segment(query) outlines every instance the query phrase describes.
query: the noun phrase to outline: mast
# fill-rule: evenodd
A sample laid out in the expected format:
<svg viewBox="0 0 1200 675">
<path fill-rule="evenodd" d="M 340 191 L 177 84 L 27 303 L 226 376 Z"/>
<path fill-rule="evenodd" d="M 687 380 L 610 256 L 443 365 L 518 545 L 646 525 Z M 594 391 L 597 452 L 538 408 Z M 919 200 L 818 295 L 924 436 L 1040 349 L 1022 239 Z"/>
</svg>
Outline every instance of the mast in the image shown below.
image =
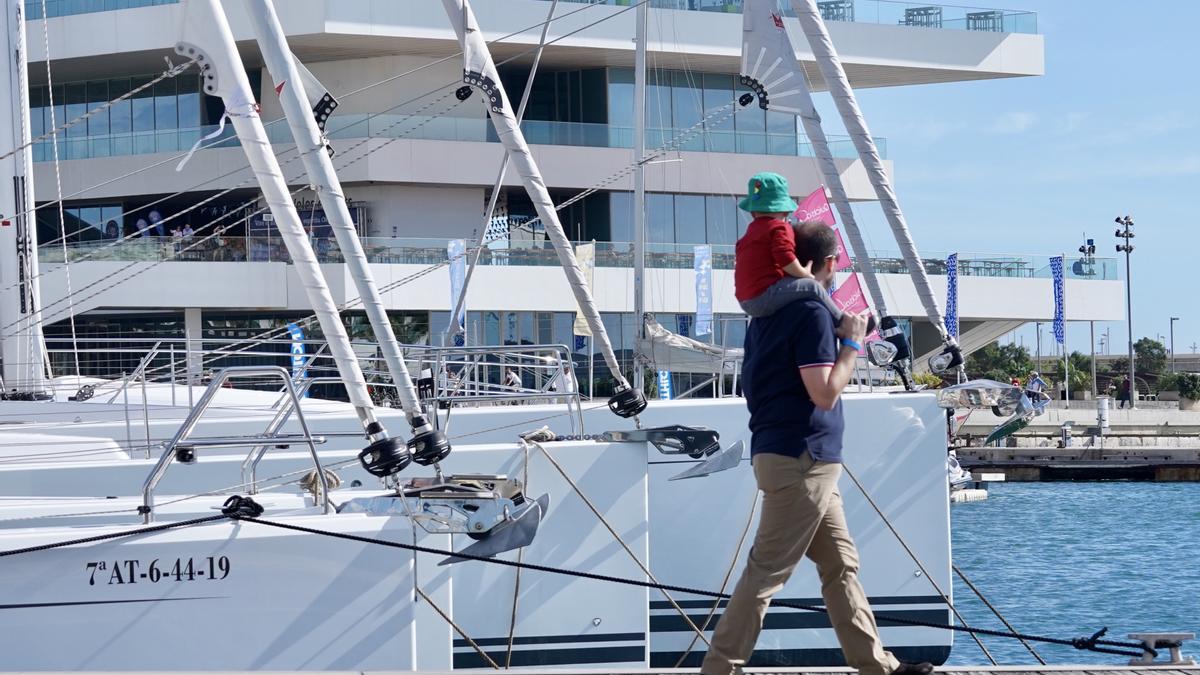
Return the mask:
<svg viewBox="0 0 1200 675">
<path fill-rule="evenodd" d="M 642 411 L 646 404 L 640 390 L 631 389 L 620 368 L 594 299 L 562 226 L 544 180 L 525 140 L 499 76 L 493 59 L 467 0 L 441 0 L 463 50 L 465 91 L 469 94 L 471 88 L 481 91 L 493 126 L 534 206 L 558 257 L 581 313 L 587 322 L 617 383 L 617 393 L 609 402 L 610 410 L 624 417 L 633 417 Z"/>
<path fill-rule="evenodd" d="M 492 221 L 510 161 L 507 152 L 503 158 L 490 196 L 476 248 L 466 272 L 462 286 L 450 315 L 450 319 L 443 334 L 443 344 L 450 344 L 449 338 L 462 332 L 462 318 L 467 292 L 484 248 L 487 243 L 488 228 Z M 516 116 L 518 125 L 522 122 L 540 64 L 548 34 L 559 0 L 552 0 L 546 20 L 543 24 L 538 46 L 536 50 Z"/>
<path fill-rule="evenodd" d="M 636 332 L 635 344 L 641 344 L 646 338 L 645 319 L 645 255 L 646 239 L 645 216 L 645 173 L 644 169 L 645 135 L 647 44 L 647 28 L 649 12 L 649 2 L 641 2 L 636 11 L 633 159 L 635 165 L 633 177 L 634 185 L 634 216 L 633 220 L 634 240 L 633 254 L 634 260 L 634 309 Z M 644 374 L 642 365 L 635 353 L 633 368 L 633 387 L 640 392 L 644 390 Z"/>
<path fill-rule="evenodd" d="M 894 191 L 849 82 L 820 13 L 815 0 L 791 0 L 791 5 L 812 50 L 830 93 L 872 184 L 928 318 L 941 337 L 944 344 L 957 350 L 956 342 L 947 332 L 941 309 L 929 283 L 928 278 Z"/>
<path fill-rule="evenodd" d="M 12 327 L 0 340 L 0 357 L 4 365 L 0 376 L 5 394 L 42 399 L 45 386 L 45 367 L 44 337 L 37 313 L 39 298 L 36 221 L 34 214 L 32 153 L 28 98 L 26 34 L 23 0 L 5 0 L 6 53 L 10 55 L 6 67 L 0 69 L 0 90 L 9 92 L 10 105 L 0 106 L 0 148 L 25 148 L 0 161 L 0 325 Z"/>
<path fill-rule="evenodd" d="M 863 237 L 857 222 L 813 100 L 806 74 L 795 56 L 795 51 L 777 8 L 777 0 L 747 0 L 743 10 L 743 27 L 744 41 L 740 81 L 755 91 L 760 108 L 798 116 L 812 147 L 826 186 L 830 189 L 840 222 L 847 233 L 856 264 L 863 277 L 874 308 L 882 317 L 888 314 L 884 296 Z"/>
<path fill-rule="evenodd" d="M 364 378 L 338 311 L 302 225 L 259 115 L 259 109 L 235 44 L 228 22 L 219 0 L 185 0 L 184 17 L 184 39 L 176 47 L 177 52 L 186 56 L 200 58 L 205 93 L 220 97 L 262 191 L 325 337 L 351 403 L 373 447 L 395 451 L 397 445 L 377 419 Z"/>
<path fill-rule="evenodd" d="M 279 98 L 306 170 L 315 185 L 321 203 L 342 252 L 393 381 L 396 386 L 400 402 L 410 423 L 426 432 L 431 430 L 423 413 L 418 395 L 407 367 L 349 212 L 344 192 L 326 147 L 325 138 L 316 121 L 297 61 L 288 47 L 285 35 L 271 0 L 248 0 L 248 11 L 265 63 L 274 80 Z"/>
</svg>

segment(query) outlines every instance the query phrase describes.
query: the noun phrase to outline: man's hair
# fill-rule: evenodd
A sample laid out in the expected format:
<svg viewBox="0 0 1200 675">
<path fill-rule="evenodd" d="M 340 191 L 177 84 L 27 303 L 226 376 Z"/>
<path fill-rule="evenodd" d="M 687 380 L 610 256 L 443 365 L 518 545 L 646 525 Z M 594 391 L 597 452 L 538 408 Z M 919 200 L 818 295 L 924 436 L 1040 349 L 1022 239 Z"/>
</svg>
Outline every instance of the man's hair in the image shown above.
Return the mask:
<svg viewBox="0 0 1200 675">
<path fill-rule="evenodd" d="M 821 223 L 815 222 L 803 222 L 793 226 L 796 249 L 795 250 L 797 260 L 803 266 L 812 260 L 814 273 L 820 267 L 819 263 L 828 257 L 837 256 L 837 238 L 833 229 Z"/>
</svg>

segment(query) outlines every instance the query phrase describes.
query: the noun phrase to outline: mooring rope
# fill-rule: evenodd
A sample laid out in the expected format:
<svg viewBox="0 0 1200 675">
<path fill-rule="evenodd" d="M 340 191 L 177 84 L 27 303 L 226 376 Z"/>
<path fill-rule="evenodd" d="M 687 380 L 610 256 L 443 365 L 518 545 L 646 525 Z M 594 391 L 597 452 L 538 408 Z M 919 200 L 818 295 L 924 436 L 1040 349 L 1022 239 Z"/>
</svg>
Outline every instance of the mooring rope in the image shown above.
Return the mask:
<svg viewBox="0 0 1200 675">
<path fill-rule="evenodd" d="M 227 499 L 221 513 L 213 516 L 151 526 L 5 551 L 0 551 L 0 558 L 84 544 L 135 536 L 229 519 L 285 530 L 433 555 L 508 567 L 655 590 L 662 592 L 673 592 L 724 600 L 731 599 L 731 594 L 689 587 L 551 566 L 476 555 L 463 551 L 459 552 L 341 532 L 330 531 L 288 523 L 262 519 L 263 508 L 250 498 L 235 495 Z M 1067 646 L 1080 650 L 1139 658 L 1147 654 L 1157 657 L 1157 651 L 1143 643 L 1102 639 L 1108 628 L 1102 628 L 1090 636 L 1068 639 L 924 621 L 877 613 L 875 619 L 895 624 L 936 629 Z M 812 605 L 785 600 L 773 600 L 771 606 L 822 613 L 829 612 L 824 606 Z"/>
</svg>

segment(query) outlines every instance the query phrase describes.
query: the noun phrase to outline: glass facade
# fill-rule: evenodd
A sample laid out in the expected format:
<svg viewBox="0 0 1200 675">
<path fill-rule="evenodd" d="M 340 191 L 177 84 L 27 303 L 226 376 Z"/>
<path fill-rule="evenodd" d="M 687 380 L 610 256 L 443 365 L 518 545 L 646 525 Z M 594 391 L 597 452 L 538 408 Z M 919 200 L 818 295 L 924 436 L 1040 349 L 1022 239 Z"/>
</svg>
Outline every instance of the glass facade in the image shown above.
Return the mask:
<svg viewBox="0 0 1200 675">
<path fill-rule="evenodd" d="M 745 230 L 750 219 L 748 214 L 737 209 L 735 198 L 728 195 L 707 195 L 646 193 L 646 238 L 648 244 L 696 244 L 733 245 Z M 612 242 L 633 242 L 633 192 L 613 192 L 609 194 L 611 223 L 610 232 Z"/>
<path fill-rule="evenodd" d="M 177 4 L 180 0 L 44 0 L 45 12 L 43 12 L 43 0 L 25 0 L 26 19 L 36 20 L 46 17 L 50 18 L 80 14 L 162 5 Z"/>
<path fill-rule="evenodd" d="M 741 107 L 733 105 L 736 98 L 747 90 L 736 83 L 735 75 L 658 70 L 647 74 L 646 131 L 646 148 L 658 148 L 667 144 L 687 130 L 693 129 L 703 121 L 700 132 L 677 146 L 680 150 L 795 155 L 798 151 L 797 121 L 793 115 L 764 111 L 756 106 Z M 608 123 L 616 145 L 625 145 L 625 134 L 630 134 L 633 127 L 634 72 L 630 69 L 608 69 Z"/>
<path fill-rule="evenodd" d="M 187 150 L 202 136 L 206 125 L 215 124 L 223 113 L 223 106 L 218 99 L 201 96 L 199 74 L 186 72 L 157 83 L 74 124 L 59 135 L 59 159 L 67 160 Z M 31 130 L 35 138 L 63 125 L 112 100 L 122 97 L 154 80 L 156 74 L 56 84 L 52 93 L 46 85 L 30 88 Z M 34 144 L 34 161 L 49 161 L 55 158 L 51 139 Z M 253 69 L 250 73 L 252 89 L 257 92 L 261 83 L 261 72 Z"/>
</svg>

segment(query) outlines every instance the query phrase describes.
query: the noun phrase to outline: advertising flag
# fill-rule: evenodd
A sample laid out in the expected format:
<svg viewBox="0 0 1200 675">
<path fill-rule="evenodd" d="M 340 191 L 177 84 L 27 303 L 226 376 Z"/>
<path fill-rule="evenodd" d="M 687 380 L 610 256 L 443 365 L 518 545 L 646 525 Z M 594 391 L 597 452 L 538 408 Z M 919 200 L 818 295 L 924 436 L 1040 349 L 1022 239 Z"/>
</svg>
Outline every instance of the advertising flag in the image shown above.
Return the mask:
<svg viewBox="0 0 1200 675">
<path fill-rule="evenodd" d="M 947 307 L 945 315 L 945 321 L 947 332 L 957 340 L 959 333 L 958 306 L 958 253 L 947 256 Z"/>
<path fill-rule="evenodd" d="M 450 302 L 451 312 L 456 307 L 460 296 L 463 292 L 466 270 L 465 241 L 461 239 L 454 239 L 447 242 L 447 254 L 449 262 L 450 292 Z M 465 342 L 465 325 L 466 305 L 464 301 L 462 311 L 459 316 L 459 325 L 454 337 L 454 346 L 463 346 Z"/>
<path fill-rule="evenodd" d="M 840 271 L 852 267 L 852 262 L 839 229 L 833 228 L 837 238 L 837 244 L 838 254 L 835 267 L 835 271 Z"/>
<path fill-rule="evenodd" d="M 852 273 L 844 283 L 833 290 L 830 297 L 838 307 L 845 313 L 859 314 L 869 309 L 868 304 L 857 273 Z M 878 339 L 879 335 L 878 330 L 865 337 L 869 340 Z"/>
<path fill-rule="evenodd" d="M 705 245 L 694 246 L 694 260 L 696 307 L 696 318 L 694 334 L 697 336 L 713 334 L 712 276 L 712 251 L 711 246 Z"/>
<path fill-rule="evenodd" d="M 589 287 L 594 287 L 595 249 L 595 241 L 588 243 L 581 243 L 576 245 L 575 250 L 577 262 Z M 592 335 L 589 325 L 579 312 L 577 311 L 573 327 L 573 335 L 588 337 Z"/>
<path fill-rule="evenodd" d="M 673 396 L 672 379 L 670 371 L 660 370 L 657 374 L 658 391 L 660 400 L 671 400 Z"/>
<path fill-rule="evenodd" d="M 1065 339 L 1065 313 L 1064 280 L 1063 270 L 1064 256 L 1050 257 L 1050 264 L 1053 278 L 1054 310 L 1053 331 L 1057 344 L 1063 344 Z"/>
<path fill-rule="evenodd" d="M 803 199 L 793 215 L 800 222 L 819 222 L 831 227 L 835 225 L 836 221 L 825 193 L 825 189 L 823 185 Z"/>
</svg>

